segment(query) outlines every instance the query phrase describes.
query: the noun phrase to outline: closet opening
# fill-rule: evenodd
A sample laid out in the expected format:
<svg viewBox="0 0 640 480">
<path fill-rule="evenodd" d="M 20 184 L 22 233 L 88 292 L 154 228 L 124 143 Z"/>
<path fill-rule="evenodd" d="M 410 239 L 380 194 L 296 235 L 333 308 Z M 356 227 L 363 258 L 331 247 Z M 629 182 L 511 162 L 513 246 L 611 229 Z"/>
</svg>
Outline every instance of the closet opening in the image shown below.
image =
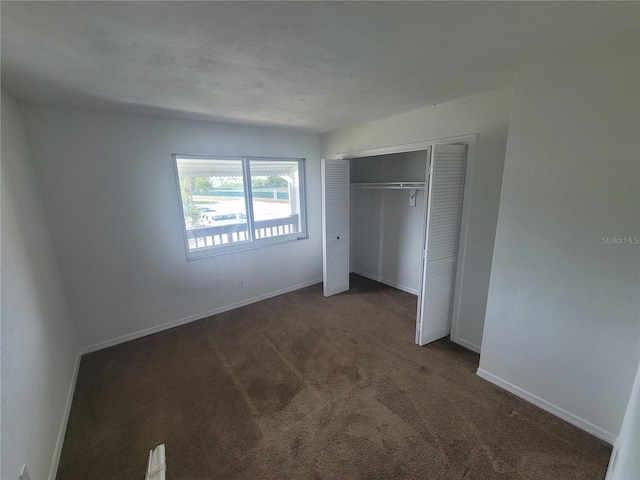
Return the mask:
<svg viewBox="0 0 640 480">
<path fill-rule="evenodd" d="M 455 343 L 462 288 L 461 282 L 466 246 L 466 231 L 468 220 L 468 190 L 475 137 L 467 136 L 440 142 L 413 144 L 413 148 L 392 147 L 348 154 L 322 162 L 324 291 L 329 296 L 349 290 L 349 277 L 352 273 L 414 295 L 416 299 L 416 343 L 421 346 L 449 335 Z"/>
<path fill-rule="evenodd" d="M 412 294 L 416 296 L 416 309 L 420 283 L 422 244 L 426 211 L 425 192 L 425 182 L 428 164 L 428 150 L 350 159 L 350 271 L 370 279 Z"/>
</svg>

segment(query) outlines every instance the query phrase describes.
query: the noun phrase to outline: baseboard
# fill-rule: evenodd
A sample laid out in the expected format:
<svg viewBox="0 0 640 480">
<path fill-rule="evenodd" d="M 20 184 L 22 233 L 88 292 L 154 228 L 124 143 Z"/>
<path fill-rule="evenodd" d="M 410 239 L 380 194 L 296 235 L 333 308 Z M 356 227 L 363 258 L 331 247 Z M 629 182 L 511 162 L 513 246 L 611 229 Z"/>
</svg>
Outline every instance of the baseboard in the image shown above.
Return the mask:
<svg viewBox="0 0 640 480">
<path fill-rule="evenodd" d="M 620 444 L 618 438 L 614 443 L 608 466 L 607 471 L 605 475 L 605 480 L 613 479 L 614 472 L 620 450 Z"/>
<path fill-rule="evenodd" d="M 481 352 L 481 347 L 477 345 L 465 340 L 458 337 L 453 337 L 452 335 L 451 339 L 453 342 L 466 348 L 476 353 L 480 354 Z"/>
<path fill-rule="evenodd" d="M 617 436 L 610 432 L 587 421 L 527 391 L 478 367 L 477 375 L 486 380 L 547 411 L 583 430 L 599 438 L 612 445 L 616 440 Z"/>
<path fill-rule="evenodd" d="M 352 272 L 359 275 L 392 287 L 406 292 L 414 295 L 418 295 L 418 290 L 395 282 L 393 282 L 378 276 L 361 271 L 362 270 L 353 269 Z"/>
<path fill-rule="evenodd" d="M 186 317 L 159 325 L 134 332 L 101 342 L 85 347 L 80 350 L 80 355 L 93 352 L 133 340 L 205 318 L 214 315 L 225 312 L 267 299 L 323 282 L 320 278 L 261 295 L 232 304 L 208 311 Z"/>
<path fill-rule="evenodd" d="M 56 476 L 59 464 L 62 449 L 67 426 L 73 399 L 81 358 L 81 354 L 77 353 L 76 359 L 69 388 L 66 402 L 53 455 L 48 477 L 50 480 L 54 480 Z"/>
</svg>

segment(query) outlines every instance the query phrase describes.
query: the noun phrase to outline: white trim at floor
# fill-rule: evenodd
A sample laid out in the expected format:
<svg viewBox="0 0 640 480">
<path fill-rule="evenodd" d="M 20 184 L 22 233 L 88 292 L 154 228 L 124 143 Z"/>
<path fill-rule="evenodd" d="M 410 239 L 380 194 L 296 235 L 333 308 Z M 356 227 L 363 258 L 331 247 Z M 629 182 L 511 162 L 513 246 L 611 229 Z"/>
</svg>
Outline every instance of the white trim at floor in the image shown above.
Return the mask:
<svg viewBox="0 0 640 480">
<path fill-rule="evenodd" d="M 214 315 L 225 312 L 267 299 L 323 282 L 320 278 L 261 295 L 242 301 L 205 312 L 189 316 L 160 325 L 148 328 L 127 334 L 105 341 L 101 342 L 85 347 L 80 350 L 80 355 L 93 352 L 149 335 L 169 329 Z"/>
<path fill-rule="evenodd" d="M 589 422 L 527 391 L 480 368 L 477 371 L 477 375 L 486 380 L 547 411 L 581 429 L 613 445 L 617 436 L 610 432 Z"/>
<path fill-rule="evenodd" d="M 455 336 L 455 338 L 453 334 L 450 337 L 451 341 L 464 347 L 476 353 L 480 354 L 481 352 L 481 346 L 479 346 L 470 342 L 459 337 Z"/>
<path fill-rule="evenodd" d="M 388 280 L 378 276 L 361 271 L 362 270 L 353 269 L 352 272 L 359 275 L 378 282 L 406 292 L 414 295 L 418 295 L 417 289 L 413 288 L 394 282 Z"/>
<path fill-rule="evenodd" d="M 74 368 L 72 375 L 65 406 L 60 426 L 51 463 L 48 477 L 50 480 L 54 480 L 56 476 L 59 464 L 62 449 L 73 399 L 80 363 L 81 355 L 79 352 L 76 357 Z"/>
</svg>

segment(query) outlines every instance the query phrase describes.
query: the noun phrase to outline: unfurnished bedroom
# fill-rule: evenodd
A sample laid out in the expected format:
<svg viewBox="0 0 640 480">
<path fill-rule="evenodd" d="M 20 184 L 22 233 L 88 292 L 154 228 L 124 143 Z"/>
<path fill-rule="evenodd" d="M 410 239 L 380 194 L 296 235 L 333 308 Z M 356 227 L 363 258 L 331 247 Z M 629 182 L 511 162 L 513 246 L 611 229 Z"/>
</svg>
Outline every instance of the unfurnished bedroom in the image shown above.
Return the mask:
<svg viewBox="0 0 640 480">
<path fill-rule="evenodd" d="M 640 99 L 640 5 L 636 2 L 240 2 L 2 2 L 1 12 L 1 478 L 26 480 L 147 479 L 640 479 L 638 424 L 640 341 Z"/>
</svg>

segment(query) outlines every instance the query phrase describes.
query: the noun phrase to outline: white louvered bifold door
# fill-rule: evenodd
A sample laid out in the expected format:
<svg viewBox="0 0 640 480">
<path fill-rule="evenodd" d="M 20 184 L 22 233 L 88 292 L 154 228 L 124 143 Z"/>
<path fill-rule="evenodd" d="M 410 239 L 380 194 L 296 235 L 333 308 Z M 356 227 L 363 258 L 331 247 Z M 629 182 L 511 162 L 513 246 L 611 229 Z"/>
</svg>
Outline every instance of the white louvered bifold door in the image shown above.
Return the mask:
<svg viewBox="0 0 640 480">
<path fill-rule="evenodd" d="M 429 179 L 425 249 L 423 268 L 422 288 L 418 314 L 416 342 L 421 346 L 444 337 L 450 333 L 456 277 L 459 236 L 462 212 L 466 159 L 466 147 L 461 145 L 437 145 L 432 148 L 431 161 L 431 174 Z"/>
<path fill-rule="evenodd" d="M 322 216 L 323 238 L 323 271 L 324 295 L 329 296 L 349 290 L 349 190 L 350 163 L 344 160 L 323 160 L 321 165 L 322 173 Z"/>
</svg>

